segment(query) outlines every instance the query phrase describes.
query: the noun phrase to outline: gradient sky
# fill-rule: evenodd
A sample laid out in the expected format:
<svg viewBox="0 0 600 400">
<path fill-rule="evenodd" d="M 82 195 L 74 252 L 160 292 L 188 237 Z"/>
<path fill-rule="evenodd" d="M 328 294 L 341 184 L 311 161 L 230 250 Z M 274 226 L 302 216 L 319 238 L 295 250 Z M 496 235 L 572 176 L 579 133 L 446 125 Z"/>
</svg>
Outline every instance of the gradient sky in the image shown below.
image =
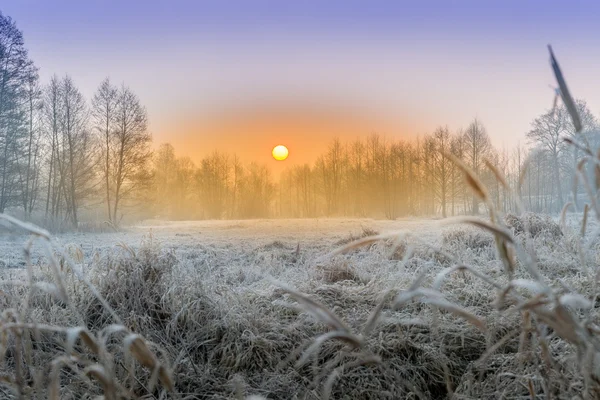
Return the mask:
<svg viewBox="0 0 600 400">
<path fill-rule="evenodd" d="M 2 0 L 0 11 L 16 20 L 45 82 L 53 74 L 70 74 L 89 99 L 102 79 L 108 75 L 116 83 L 124 82 L 136 92 L 148 109 L 151 130 L 157 144 L 170 140 L 178 154 L 191 156 L 194 160 L 216 148 L 242 154 L 242 158 L 270 162 L 270 149 L 281 141 L 291 149 L 289 163 L 312 161 L 334 135 L 347 140 L 376 130 L 389 138 L 411 137 L 432 131 L 439 125 L 448 125 L 451 130 L 466 126 L 476 115 L 483 121 L 496 146 L 510 148 L 521 142 L 533 118 L 551 106 L 553 93 L 547 85 L 554 84 L 546 46 L 551 42 L 574 96 L 585 99 L 595 114 L 600 115 L 600 2 L 596 1 L 340 1 L 228 1 Z"/>
</svg>

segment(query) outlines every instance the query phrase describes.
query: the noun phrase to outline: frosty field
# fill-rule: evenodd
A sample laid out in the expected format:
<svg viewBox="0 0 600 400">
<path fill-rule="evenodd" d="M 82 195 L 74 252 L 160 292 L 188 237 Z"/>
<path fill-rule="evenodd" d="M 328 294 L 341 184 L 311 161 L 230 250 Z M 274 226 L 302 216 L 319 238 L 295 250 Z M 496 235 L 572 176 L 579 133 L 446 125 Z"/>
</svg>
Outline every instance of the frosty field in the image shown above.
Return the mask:
<svg viewBox="0 0 600 400">
<path fill-rule="evenodd" d="M 316 219 L 312 220 L 262 220 L 187 222 L 150 221 L 120 232 L 64 234 L 55 236 L 55 248 L 66 248 L 73 265 L 57 257 L 69 301 L 62 300 L 50 284 L 41 285 L 29 295 L 18 286 L 7 285 L 3 307 L 19 311 L 14 320 L 41 325 L 22 355 L 31 369 L 21 373 L 21 385 L 36 393 L 45 393 L 48 378 L 33 379 L 34 371 L 52 371 L 47 363 L 56 359 L 56 352 L 75 351 L 56 368 L 60 398 L 91 398 L 107 391 L 100 378 L 89 372 L 93 361 L 110 377 L 115 399 L 123 391 L 140 398 L 241 399 L 254 394 L 268 399 L 377 398 L 537 398 L 553 392 L 556 398 L 571 398 L 581 391 L 586 374 L 577 370 L 577 345 L 558 336 L 551 321 L 540 319 L 544 332 L 530 332 L 533 315 L 524 305 L 511 307 L 508 294 L 500 301 L 508 281 L 491 234 L 477 228 L 431 220 Z M 578 292 L 588 299 L 595 291 L 595 278 L 582 263 L 574 224 L 562 228 L 546 217 L 536 222 L 527 246 L 536 247 L 539 270 L 557 292 Z M 1 241 L 5 279 L 26 279 L 22 246 L 28 235 L 6 235 Z M 134 347 L 107 327 L 117 323 L 133 334 L 143 335 L 154 361 L 128 367 Z M 32 249 L 32 282 L 56 282 L 39 243 Z M 522 296 L 533 291 L 532 300 L 542 301 L 540 289 L 522 268 L 513 281 Z M 336 255 L 331 252 L 362 237 L 403 231 L 408 236 L 385 238 Z M 73 348 L 78 336 L 68 328 L 85 325 L 91 337 L 112 357 L 105 361 L 100 350 L 85 347 L 86 338 Z M 92 292 L 71 272 L 76 268 L 92 283 L 116 316 L 102 308 Z M 15 367 L 15 353 L 9 351 L 1 371 L 9 376 Z M 405 302 L 399 300 L 418 279 L 417 288 L 429 288 Z M 594 243 L 586 262 L 593 268 L 599 255 Z M 597 323 L 596 307 L 586 311 L 589 324 Z M 515 240 L 527 239 L 513 220 Z M 440 290 L 447 305 L 431 293 Z M 118 382 L 130 382 L 128 390 Z M 13 318 L 4 312 L 5 323 Z M 466 269 L 449 269 L 464 264 Z M 485 275 L 486 282 L 476 276 Z"/>
</svg>

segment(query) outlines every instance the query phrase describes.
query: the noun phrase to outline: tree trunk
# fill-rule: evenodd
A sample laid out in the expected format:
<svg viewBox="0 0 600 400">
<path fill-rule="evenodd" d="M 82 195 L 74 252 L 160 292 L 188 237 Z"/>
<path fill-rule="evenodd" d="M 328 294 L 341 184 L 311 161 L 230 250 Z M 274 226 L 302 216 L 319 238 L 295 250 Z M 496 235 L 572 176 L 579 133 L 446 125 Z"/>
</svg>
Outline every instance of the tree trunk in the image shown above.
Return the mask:
<svg viewBox="0 0 600 400">
<path fill-rule="evenodd" d="M 109 151 L 110 151 L 109 142 L 109 122 L 108 107 L 107 109 L 105 134 L 106 140 L 106 161 L 105 178 L 106 190 L 107 202 L 108 216 L 109 222 L 113 222 L 111 215 L 110 191 L 109 178 L 110 156 Z"/>
<path fill-rule="evenodd" d="M 555 182 L 557 193 L 558 207 L 562 207 L 564 203 L 563 196 L 560 179 L 560 170 L 558 162 L 558 154 L 555 152 L 553 156 Z"/>
</svg>

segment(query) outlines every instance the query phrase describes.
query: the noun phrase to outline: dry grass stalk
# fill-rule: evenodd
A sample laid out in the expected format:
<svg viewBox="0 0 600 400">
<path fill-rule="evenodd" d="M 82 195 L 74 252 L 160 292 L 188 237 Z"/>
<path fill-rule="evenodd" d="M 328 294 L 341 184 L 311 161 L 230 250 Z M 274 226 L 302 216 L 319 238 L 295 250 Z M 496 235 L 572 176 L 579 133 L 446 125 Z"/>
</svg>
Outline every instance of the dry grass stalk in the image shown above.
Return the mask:
<svg viewBox="0 0 600 400">
<path fill-rule="evenodd" d="M 510 233 L 507 229 L 496 224 L 493 224 L 482 219 L 475 217 L 465 216 L 463 217 L 457 217 L 448 219 L 444 222 L 448 224 L 464 223 L 476 226 L 483 229 L 488 231 L 494 235 L 509 243 L 514 243 L 513 239 Z"/>
<path fill-rule="evenodd" d="M 560 225 L 564 232 L 565 229 L 566 231 L 566 216 L 569 208 L 573 207 L 573 203 L 571 202 L 567 202 L 563 207 L 561 211 L 560 218 Z"/>
<path fill-rule="evenodd" d="M 487 168 L 493 173 L 495 177 L 498 180 L 505 190 L 511 190 L 510 186 L 506 180 L 505 176 L 499 170 L 496 165 L 493 164 L 490 160 L 486 158 L 484 162 Z"/>
<path fill-rule="evenodd" d="M 67 247 L 67 251 L 53 246 L 51 236 L 43 230 L 1 214 L 1 219 L 29 233 L 41 241 L 48 262 L 46 269 L 53 282 L 36 280 L 30 256 L 33 239 L 28 241 L 25 250 L 28 283 L 15 285 L 15 294 L 24 293 L 28 300 L 19 309 L 7 309 L 0 315 L 0 357 L 5 364 L 10 359 L 14 364 L 14 375 L 3 382 L 20 398 L 45 397 L 52 399 L 63 398 L 66 391 L 83 394 L 77 385 L 87 386 L 92 392 L 101 393 L 105 399 L 132 398 L 136 387 L 146 378 L 135 377 L 135 383 L 128 388 L 116 362 L 124 353 L 129 354 L 141 364 L 153 370 L 147 387 L 152 388 L 155 380 L 171 393 L 175 388 L 169 368 L 157 358 L 140 335 L 134 335 L 122 325 L 109 325 L 106 330 L 101 330 L 96 333 L 87 328 L 79 308 L 71 298 L 73 292 L 69 284 L 72 275 L 78 276 L 86 285 L 92 295 L 106 305 L 105 311 L 110 315 L 115 313 L 89 281 L 83 277 L 78 267 L 67 253 L 71 254 L 79 263 L 83 263 L 83 253 L 78 246 Z M 75 326 L 62 326 L 30 321 L 32 317 L 31 301 L 39 290 L 52 296 L 54 302 L 65 307 L 81 325 Z M 125 332 L 128 336 L 123 347 L 108 346 L 106 333 Z M 61 378 L 66 368 L 73 374 L 67 384 Z M 46 347 L 56 341 L 55 349 L 46 353 L 38 349 Z M 44 363 L 39 362 L 45 359 L 49 360 L 49 374 L 43 374 Z M 61 345 L 59 337 L 65 338 Z M 2 282 L 11 287 L 10 282 Z"/>
<path fill-rule="evenodd" d="M 587 202 L 584 206 L 583 214 L 583 218 L 581 227 L 580 234 L 582 237 L 585 236 L 587 225 L 589 209 L 589 205 Z"/>
<path fill-rule="evenodd" d="M 479 178 L 471 168 L 465 164 L 462 160 L 450 153 L 444 153 L 443 155 L 453 162 L 463 173 L 465 176 L 466 181 L 471 190 L 476 194 L 478 198 L 489 206 L 490 201 L 490 197 L 486 188 Z"/>
<path fill-rule="evenodd" d="M 551 63 L 552 68 L 560 90 L 559 92 L 564 103 L 572 119 L 573 124 L 577 133 L 582 130 L 582 125 L 580 117 L 575 104 L 572 98 L 563 75 L 550 45 L 548 45 L 548 49 L 550 53 Z"/>
</svg>

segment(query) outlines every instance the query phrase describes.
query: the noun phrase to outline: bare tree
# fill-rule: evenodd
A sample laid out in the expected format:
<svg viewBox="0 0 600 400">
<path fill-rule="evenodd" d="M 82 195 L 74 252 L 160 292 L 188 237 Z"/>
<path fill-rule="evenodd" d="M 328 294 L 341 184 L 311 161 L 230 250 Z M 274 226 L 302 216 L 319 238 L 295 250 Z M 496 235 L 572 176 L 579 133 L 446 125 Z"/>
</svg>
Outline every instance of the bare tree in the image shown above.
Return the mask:
<svg viewBox="0 0 600 400">
<path fill-rule="evenodd" d="M 22 184 L 21 194 L 23 205 L 23 210 L 26 216 L 30 218 L 38 196 L 39 175 L 40 177 L 39 164 L 41 142 L 40 125 L 41 93 L 38 83 L 38 76 L 36 72 L 32 71 L 28 78 L 26 89 L 27 126 L 28 132 L 25 153 L 26 164 L 24 167 L 24 176 L 22 179 Z"/>
<path fill-rule="evenodd" d="M 123 85 L 118 91 L 115 111 L 114 128 L 112 138 L 113 154 L 111 158 L 114 166 L 112 176 L 114 187 L 114 199 L 112 207 L 112 222 L 118 224 L 118 212 L 122 202 L 137 191 L 148 188 L 151 177 L 149 169 L 149 163 L 152 155 L 150 147 L 151 141 L 151 136 L 147 130 L 147 111 L 141 104 L 137 96 L 128 88 Z"/>
<path fill-rule="evenodd" d="M 0 175 L 0 212 L 4 212 L 5 208 L 18 198 L 17 191 L 20 179 L 20 165 L 27 136 L 27 121 L 26 110 L 27 92 L 26 87 L 36 74 L 35 68 L 29 58 L 24 43 L 23 36 L 12 19 L 0 13 Z"/>
<path fill-rule="evenodd" d="M 565 148 L 562 138 L 567 132 L 567 127 L 570 118 L 566 109 L 559 106 L 556 110 L 545 112 L 533 121 L 531 129 L 526 135 L 530 141 L 541 146 L 547 150 L 551 158 L 554 182 L 555 192 L 560 208 L 564 202 L 561 179 L 561 174 L 559 162 L 560 155 Z"/>
<path fill-rule="evenodd" d="M 437 196 L 440 200 L 442 215 L 444 218 L 447 216 L 446 205 L 448 194 L 448 185 L 452 175 L 452 171 L 449 160 L 446 156 L 446 153 L 449 153 L 451 148 L 451 138 L 449 129 L 446 127 L 439 127 L 433 134 L 434 146 L 435 150 L 434 155 L 434 166 L 433 175 L 435 182 L 435 187 Z"/>
<path fill-rule="evenodd" d="M 111 212 L 111 157 L 113 154 L 113 137 L 117 128 L 116 125 L 116 115 L 118 95 L 118 90 L 112 85 L 107 77 L 100 85 L 92 100 L 92 115 L 95 129 L 99 135 L 102 148 L 103 170 L 106 197 L 107 213 L 109 222 L 113 222 L 113 216 Z"/>
<path fill-rule="evenodd" d="M 592 149 L 596 149 L 600 148 L 600 141 L 599 137 L 600 123 L 590 110 L 585 101 L 579 99 L 574 102 L 579 115 L 582 126 L 582 131 L 577 135 L 573 124 L 567 123 L 565 128 L 566 132 L 566 136 L 581 142 L 588 146 Z M 577 164 L 579 159 L 579 148 L 573 145 L 571 150 L 572 156 L 572 161 L 565 160 L 566 173 L 571 176 L 573 197 L 573 203 L 576 209 L 580 209 L 578 194 L 578 187 L 576 173 Z M 568 150 L 563 152 L 567 156 Z M 560 107 L 565 107 L 562 103 Z"/>
<path fill-rule="evenodd" d="M 485 128 L 480 121 L 476 118 L 467 128 L 464 132 L 464 155 L 468 164 L 477 176 L 481 173 L 483 161 L 491 148 L 491 143 L 489 137 Z M 473 193 L 472 202 L 472 214 L 479 214 L 479 203 L 477 197 Z"/>
<path fill-rule="evenodd" d="M 87 105 L 83 96 L 70 77 L 66 76 L 61 83 L 61 117 L 60 122 L 62 153 L 61 175 L 63 175 L 63 188 L 67 202 L 67 213 L 74 227 L 78 227 L 79 222 L 78 211 L 82 200 L 90 194 L 91 183 L 89 178 L 93 175 L 96 162 L 93 152 L 93 142 L 87 125 L 89 116 Z"/>
<path fill-rule="evenodd" d="M 342 172 L 344 160 L 344 152 L 339 138 L 335 138 L 329 147 L 326 154 L 317 161 L 318 166 L 321 172 L 322 185 L 324 197 L 326 202 L 327 214 L 331 215 L 337 212 L 339 208 L 339 204 L 342 181 Z"/>
<path fill-rule="evenodd" d="M 48 178 L 46 183 L 47 187 L 47 192 L 45 213 L 46 217 L 56 217 L 58 210 L 57 204 L 60 192 L 58 188 L 59 164 L 59 134 L 60 112 L 60 83 L 57 77 L 53 76 L 50 82 L 43 92 L 43 109 L 42 118 L 43 128 L 46 134 L 46 142 L 48 143 L 50 155 L 48 162 Z"/>
<path fill-rule="evenodd" d="M 226 155 L 215 151 L 209 156 L 205 158 L 201 161 L 200 167 L 196 172 L 195 181 L 198 195 L 204 211 L 208 217 L 218 219 L 222 218 L 225 210 L 226 201 L 228 196 L 231 175 L 229 159 Z M 236 175 L 243 173 L 237 169 Z M 244 179 L 240 176 L 236 176 L 236 179 Z"/>
<path fill-rule="evenodd" d="M 461 197 L 465 200 L 465 189 L 462 172 L 458 168 L 455 163 L 450 163 L 451 201 L 451 212 L 453 216 L 456 214 L 457 204 L 458 199 Z M 459 159 L 463 159 L 464 147 L 464 138 L 461 131 L 451 139 L 450 149 L 450 153 Z M 464 211 L 466 211 L 466 207 L 464 207 Z"/>
</svg>

